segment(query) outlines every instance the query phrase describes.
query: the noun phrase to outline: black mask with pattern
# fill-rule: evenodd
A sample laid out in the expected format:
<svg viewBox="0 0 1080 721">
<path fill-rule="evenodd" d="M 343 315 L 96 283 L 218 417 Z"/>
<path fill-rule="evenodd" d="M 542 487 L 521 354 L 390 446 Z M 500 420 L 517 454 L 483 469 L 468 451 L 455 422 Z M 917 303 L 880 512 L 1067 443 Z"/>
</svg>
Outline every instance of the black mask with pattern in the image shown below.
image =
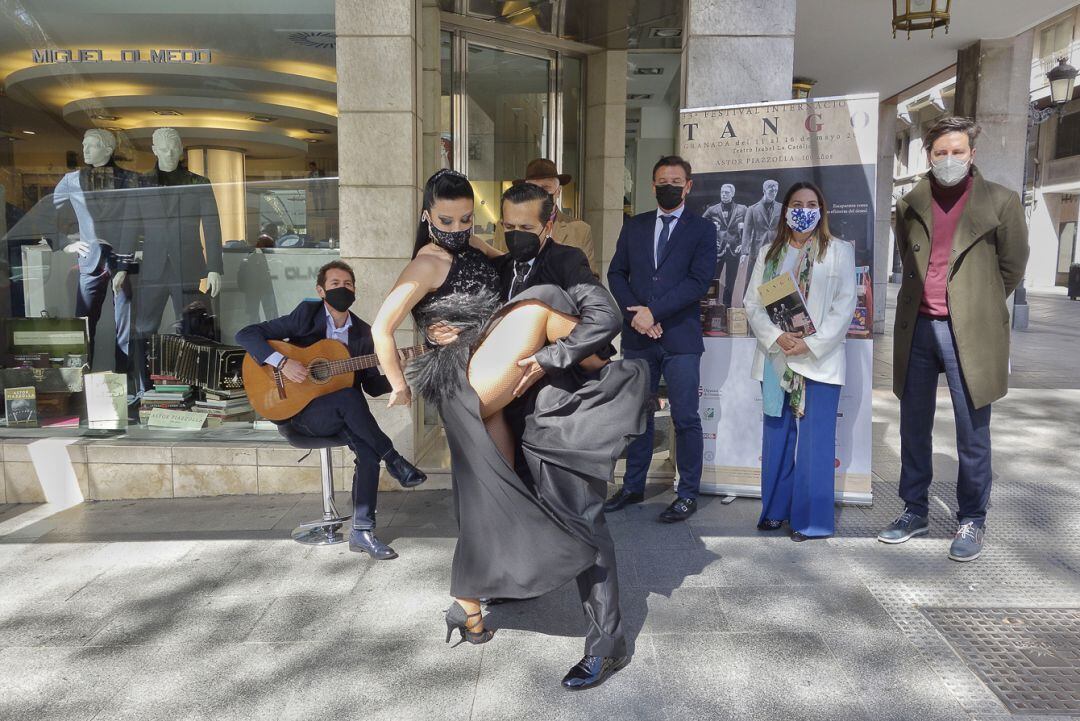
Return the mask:
<svg viewBox="0 0 1080 721">
<path fill-rule="evenodd" d="M 428 219 L 429 234 L 433 242 L 440 247 L 455 255 L 461 252 L 464 248 L 468 246 L 472 232 L 471 228 L 460 231 L 446 231 L 438 228 Z"/>
</svg>

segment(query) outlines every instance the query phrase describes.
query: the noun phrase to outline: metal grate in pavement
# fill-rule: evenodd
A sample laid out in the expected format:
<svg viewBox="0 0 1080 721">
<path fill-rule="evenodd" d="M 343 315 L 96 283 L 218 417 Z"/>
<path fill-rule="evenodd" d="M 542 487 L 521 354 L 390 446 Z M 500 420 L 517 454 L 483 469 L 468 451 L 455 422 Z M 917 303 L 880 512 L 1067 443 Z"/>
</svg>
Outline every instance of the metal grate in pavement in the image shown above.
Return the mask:
<svg viewBox="0 0 1080 721">
<path fill-rule="evenodd" d="M 1000 699 L 1011 712 L 1019 714 L 1080 714 L 1080 608 L 958 608 L 928 607 L 921 610 L 964 661 Z"/>
</svg>

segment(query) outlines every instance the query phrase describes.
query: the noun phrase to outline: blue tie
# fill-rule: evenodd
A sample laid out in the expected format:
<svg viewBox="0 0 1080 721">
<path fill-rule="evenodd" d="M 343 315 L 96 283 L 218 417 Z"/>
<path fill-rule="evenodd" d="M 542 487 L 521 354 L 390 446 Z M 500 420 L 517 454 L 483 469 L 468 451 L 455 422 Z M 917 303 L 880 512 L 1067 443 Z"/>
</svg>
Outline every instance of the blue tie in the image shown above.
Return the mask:
<svg viewBox="0 0 1080 721">
<path fill-rule="evenodd" d="M 675 216 L 671 215 L 661 215 L 660 218 L 663 224 L 663 227 L 660 233 L 657 245 L 655 264 L 658 267 L 663 255 L 665 247 L 669 239 L 670 233 L 670 223 L 675 220 Z"/>
</svg>

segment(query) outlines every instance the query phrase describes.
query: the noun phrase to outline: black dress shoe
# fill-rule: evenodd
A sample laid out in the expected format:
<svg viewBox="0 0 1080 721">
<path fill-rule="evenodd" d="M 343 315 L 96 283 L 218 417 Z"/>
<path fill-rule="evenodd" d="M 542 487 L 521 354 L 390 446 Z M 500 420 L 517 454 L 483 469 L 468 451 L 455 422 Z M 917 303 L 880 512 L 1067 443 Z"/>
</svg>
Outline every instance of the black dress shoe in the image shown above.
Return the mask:
<svg viewBox="0 0 1080 721">
<path fill-rule="evenodd" d="M 586 656 L 568 672 L 561 682 L 563 687 L 572 691 L 588 689 L 599 685 L 614 673 L 628 665 L 631 660 L 631 656 L 614 657 Z"/>
<path fill-rule="evenodd" d="M 696 499 L 691 499 L 677 498 L 674 502 L 667 507 L 660 515 L 659 520 L 666 523 L 671 523 L 683 521 L 687 519 L 695 513 L 697 509 Z"/>
<path fill-rule="evenodd" d="M 764 519 L 757 524 L 757 529 L 761 531 L 771 531 L 778 530 L 783 526 L 783 522 L 779 520 L 769 519 Z"/>
<path fill-rule="evenodd" d="M 376 560 L 390 560 L 398 557 L 397 553 L 389 546 L 378 539 L 371 530 L 365 530 L 353 529 L 350 534 L 349 543 L 350 552 L 366 553 Z"/>
<path fill-rule="evenodd" d="M 425 482 L 427 475 L 407 460 L 396 451 L 392 451 L 383 458 L 388 473 L 398 481 L 400 485 L 406 488 L 415 487 Z"/>
<path fill-rule="evenodd" d="M 638 504 L 644 501 L 644 494 L 640 493 L 627 491 L 624 486 L 609 499 L 604 503 L 604 512 L 612 512 L 621 510 L 629 505 Z"/>
</svg>

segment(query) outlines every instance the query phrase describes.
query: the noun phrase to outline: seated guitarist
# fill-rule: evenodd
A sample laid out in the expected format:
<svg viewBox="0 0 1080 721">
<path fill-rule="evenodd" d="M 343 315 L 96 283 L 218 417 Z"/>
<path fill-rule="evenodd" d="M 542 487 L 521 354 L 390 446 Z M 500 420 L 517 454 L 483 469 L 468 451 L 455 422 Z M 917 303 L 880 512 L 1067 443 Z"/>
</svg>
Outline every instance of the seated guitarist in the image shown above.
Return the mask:
<svg viewBox="0 0 1080 721">
<path fill-rule="evenodd" d="M 314 437 L 326 437 L 344 433 L 355 456 L 355 466 L 352 490 L 354 508 L 349 550 L 368 553 L 376 561 L 397 558 L 396 552 L 374 536 L 380 458 L 385 463 L 388 473 L 405 487 L 413 487 L 425 481 L 427 476 L 398 453 L 369 410 L 363 391 L 374 397 L 389 392 L 392 386 L 376 367 L 356 372 L 354 386 L 315 398 L 297 415 L 286 421 L 299 433 Z M 329 338 L 345 343 L 352 357 L 374 353 L 370 326 L 348 310 L 355 299 L 355 274 L 347 263 L 335 259 L 319 269 L 316 290 L 322 301 L 303 301 L 287 316 L 247 326 L 236 334 L 236 340 L 257 362 L 279 368 L 288 380 L 299 383 L 308 378 L 308 367 L 275 351 L 266 341 L 284 340 L 301 347 Z"/>
</svg>

